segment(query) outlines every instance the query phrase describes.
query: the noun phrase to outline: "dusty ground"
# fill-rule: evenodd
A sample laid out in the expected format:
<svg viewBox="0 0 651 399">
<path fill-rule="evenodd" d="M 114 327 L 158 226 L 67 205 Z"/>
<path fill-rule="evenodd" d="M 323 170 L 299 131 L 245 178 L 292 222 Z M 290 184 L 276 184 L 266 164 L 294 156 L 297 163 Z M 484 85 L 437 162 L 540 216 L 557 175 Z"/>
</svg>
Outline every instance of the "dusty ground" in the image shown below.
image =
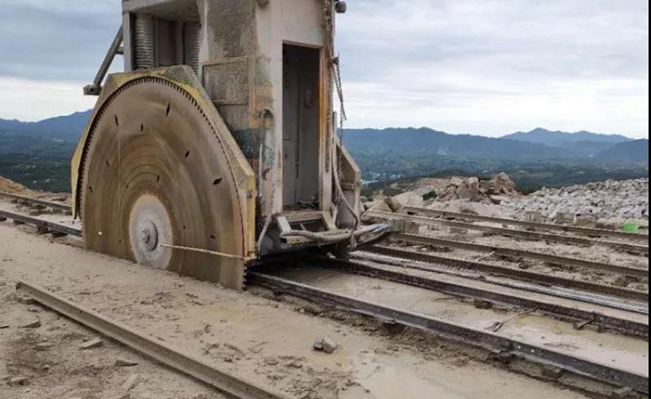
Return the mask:
<svg viewBox="0 0 651 399">
<path fill-rule="evenodd" d="M 458 352 L 422 337 L 388 336 L 382 329 L 356 319 L 321 317 L 312 308 L 277 301 L 252 293 L 236 293 L 219 287 L 87 252 L 74 246 L 51 243 L 47 237 L 33 235 L 27 226 L 19 228 L 0 222 L 0 281 L 2 316 L 0 324 L 9 326 L 0 331 L 0 375 L 6 369 L 9 378 L 28 377 L 24 385 L 10 386 L 7 379 L 0 384 L 0 398 L 117 398 L 123 393 L 121 386 L 132 372 L 141 375 L 140 381 L 131 392 L 131 398 L 219 398 L 203 386 L 148 362 L 108 341 L 100 348 L 82 351 L 77 348 L 83 341 L 94 337 L 93 333 L 36 306 L 18 302 L 12 292 L 15 282 L 24 279 L 37 283 L 83 306 L 90 308 L 237 374 L 296 397 L 307 398 L 504 398 L 526 396 L 530 398 L 580 398 L 580 394 L 471 360 Z M 312 343 L 326 335 L 339 343 L 339 349 L 331 355 L 312 351 Z M 113 366 L 117 358 L 122 356 L 137 360 L 138 366 L 124 368 Z M 19 328 L 22 323 L 34 318 L 40 319 L 40 328 Z M 38 346 L 43 341 L 54 345 Z"/>
</svg>

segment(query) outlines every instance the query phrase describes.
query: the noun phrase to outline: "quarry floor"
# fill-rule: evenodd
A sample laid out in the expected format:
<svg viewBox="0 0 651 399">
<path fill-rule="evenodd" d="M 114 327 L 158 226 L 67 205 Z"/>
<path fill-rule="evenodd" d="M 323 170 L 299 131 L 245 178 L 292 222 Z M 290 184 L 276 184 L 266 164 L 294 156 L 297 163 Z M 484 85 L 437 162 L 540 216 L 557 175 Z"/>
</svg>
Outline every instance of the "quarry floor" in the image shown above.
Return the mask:
<svg viewBox="0 0 651 399">
<path fill-rule="evenodd" d="M 261 289 L 241 293 L 85 251 L 72 239 L 53 242 L 46 236 L 35 235 L 30 227 L 0 224 L 0 398 L 107 398 L 182 398 L 203 399 L 223 397 L 212 389 L 149 361 L 105 338 L 102 346 L 81 351 L 80 345 L 96 337 L 94 333 L 37 305 L 20 300 L 13 289 L 17 281 L 24 280 L 40 285 L 86 308 L 91 309 L 238 375 L 298 398 L 482 398 L 583 398 L 581 394 L 479 362 L 433 338 L 410 332 L 392 335 L 375 322 L 345 314 L 325 313 L 299 301 L 284 301 Z M 331 355 L 313 351 L 313 342 L 328 336 L 340 346 Z M 128 367 L 116 365 L 117 360 L 138 363 Z"/>
</svg>

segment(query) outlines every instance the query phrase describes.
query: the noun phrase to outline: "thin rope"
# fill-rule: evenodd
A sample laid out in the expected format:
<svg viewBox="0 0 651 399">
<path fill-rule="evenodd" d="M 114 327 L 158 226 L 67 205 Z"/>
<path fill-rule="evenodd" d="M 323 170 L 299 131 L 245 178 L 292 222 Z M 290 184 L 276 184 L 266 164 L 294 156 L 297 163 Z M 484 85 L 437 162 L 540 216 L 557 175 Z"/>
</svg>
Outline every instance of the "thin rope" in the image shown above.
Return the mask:
<svg viewBox="0 0 651 399">
<path fill-rule="evenodd" d="M 178 246 L 166 244 L 161 244 L 162 247 L 186 251 L 201 253 L 232 259 L 242 260 L 246 262 L 258 259 L 254 257 L 248 257 L 236 255 L 229 254 L 217 251 L 182 246 Z"/>
</svg>

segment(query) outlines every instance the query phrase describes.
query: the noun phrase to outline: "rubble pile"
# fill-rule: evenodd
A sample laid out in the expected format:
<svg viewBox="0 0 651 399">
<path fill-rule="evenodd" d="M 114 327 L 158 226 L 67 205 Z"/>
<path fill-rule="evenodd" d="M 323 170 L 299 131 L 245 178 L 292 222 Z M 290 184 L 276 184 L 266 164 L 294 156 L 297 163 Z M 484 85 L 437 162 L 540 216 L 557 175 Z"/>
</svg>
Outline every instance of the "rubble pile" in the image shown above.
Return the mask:
<svg viewBox="0 0 651 399">
<path fill-rule="evenodd" d="M 649 211 L 648 198 L 648 178 L 635 180 L 598 182 L 572 186 L 556 189 L 545 188 L 526 197 L 515 199 L 501 203 L 505 208 L 515 214 L 521 214 L 525 212 L 540 212 L 546 220 L 554 220 L 561 214 L 576 218 L 611 219 L 641 219 L 648 220 Z"/>
<path fill-rule="evenodd" d="M 461 200 L 465 200 L 473 202 L 498 203 L 502 202 L 507 197 L 517 197 L 521 194 L 517 190 L 516 185 L 509 177 L 508 175 L 502 172 L 489 181 L 485 180 L 481 181 L 476 177 L 471 177 L 466 179 L 456 178 L 452 178 L 446 188 L 439 194 L 437 199 L 442 201 Z"/>
<path fill-rule="evenodd" d="M 506 173 L 501 172 L 489 180 L 481 180 L 476 177 L 425 178 L 408 184 L 393 184 L 390 188 L 394 191 L 398 190 L 403 192 L 395 195 L 378 194 L 372 200 L 365 203 L 366 208 L 375 211 L 394 212 L 403 206 L 416 207 L 427 207 L 454 202 L 472 203 L 489 205 L 498 204 L 513 197 L 517 197 L 521 195 L 518 191 L 515 184 Z"/>
</svg>

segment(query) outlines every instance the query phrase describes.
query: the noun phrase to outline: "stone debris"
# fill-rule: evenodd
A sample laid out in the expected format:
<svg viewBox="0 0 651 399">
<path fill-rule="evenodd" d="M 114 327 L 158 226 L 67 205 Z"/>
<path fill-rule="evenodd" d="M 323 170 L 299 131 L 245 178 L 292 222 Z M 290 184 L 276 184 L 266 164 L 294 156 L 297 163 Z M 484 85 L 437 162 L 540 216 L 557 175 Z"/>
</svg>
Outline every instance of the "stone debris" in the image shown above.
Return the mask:
<svg viewBox="0 0 651 399">
<path fill-rule="evenodd" d="M 276 365 L 280 362 L 274 357 L 265 357 L 264 359 L 264 363 L 267 365 L 272 366 Z"/>
<path fill-rule="evenodd" d="M 493 304 L 489 301 L 478 299 L 474 299 L 473 301 L 473 305 L 478 309 L 491 309 L 493 306 Z"/>
<path fill-rule="evenodd" d="M 330 354 L 334 353 L 338 347 L 338 344 L 333 340 L 330 338 L 326 337 L 316 341 L 313 345 L 313 349 L 316 351 L 319 351 Z"/>
<path fill-rule="evenodd" d="M 16 376 L 18 377 L 13 377 L 9 379 L 8 384 L 11 386 L 22 386 L 26 385 L 30 382 L 29 381 L 28 377 L 22 376 Z"/>
<path fill-rule="evenodd" d="M 54 344 L 52 343 L 47 342 L 43 342 L 35 345 L 35 349 L 38 351 L 47 351 L 54 347 Z"/>
<path fill-rule="evenodd" d="M 338 344 L 333 340 L 327 337 L 325 338 L 324 338 L 322 342 L 323 346 L 323 351 L 326 353 L 331 354 L 335 352 L 338 347 Z"/>
<path fill-rule="evenodd" d="M 100 338 L 96 338 L 85 342 L 79 346 L 80 351 L 81 350 L 86 350 L 94 348 L 101 347 L 103 344 L 103 340 Z"/>
<path fill-rule="evenodd" d="M 129 359 L 123 358 L 117 358 L 115 362 L 115 367 L 130 367 L 138 365 L 138 362 Z"/>
<path fill-rule="evenodd" d="M 39 328 L 41 325 L 41 323 L 39 319 L 33 319 L 24 323 L 19 327 L 24 328 Z"/>
</svg>

